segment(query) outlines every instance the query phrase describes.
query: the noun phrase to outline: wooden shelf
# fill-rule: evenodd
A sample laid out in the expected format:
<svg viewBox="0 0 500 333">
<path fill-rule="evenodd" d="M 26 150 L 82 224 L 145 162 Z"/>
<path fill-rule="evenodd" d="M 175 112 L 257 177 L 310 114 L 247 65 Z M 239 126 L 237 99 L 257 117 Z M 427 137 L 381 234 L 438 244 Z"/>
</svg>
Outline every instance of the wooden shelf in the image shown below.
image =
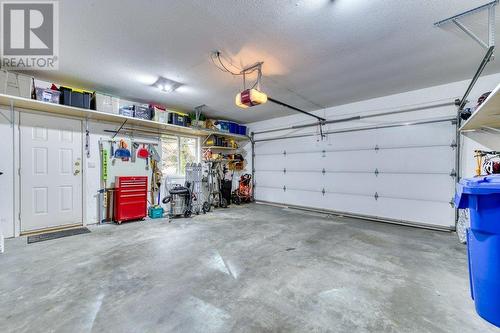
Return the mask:
<svg viewBox="0 0 500 333">
<path fill-rule="evenodd" d="M 460 132 L 465 136 L 487 148 L 493 150 L 500 150 L 500 141 L 498 138 L 500 134 L 500 83 L 492 92 L 479 108 L 474 112 L 468 120 L 464 122 L 460 128 Z"/>
<path fill-rule="evenodd" d="M 461 132 L 480 130 L 488 127 L 493 128 L 500 128 L 500 83 L 492 92 L 479 108 L 477 109 L 467 121 L 463 123 L 460 129 Z"/>
<path fill-rule="evenodd" d="M 158 132 L 168 134 L 181 134 L 205 137 L 213 134 L 226 136 L 238 141 L 250 140 L 248 136 L 234 134 L 199 128 L 192 128 L 162 123 L 154 121 L 130 117 L 92 110 L 45 102 L 19 97 L 2 94 L 0 94 L 0 105 L 8 106 L 12 106 L 18 111 L 36 113 L 44 113 L 56 115 L 75 117 L 85 119 L 114 123 L 121 124 L 126 120 L 126 125 L 141 129 L 158 130 Z"/>
<path fill-rule="evenodd" d="M 229 162 L 234 161 L 236 160 L 228 159 L 213 159 L 209 160 L 203 160 L 203 162 L 208 162 L 206 163 L 213 162 L 211 163 L 216 162 Z"/>
<path fill-rule="evenodd" d="M 238 150 L 239 148 L 226 147 L 218 146 L 203 146 L 202 149 L 206 149 L 221 150 Z"/>
</svg>

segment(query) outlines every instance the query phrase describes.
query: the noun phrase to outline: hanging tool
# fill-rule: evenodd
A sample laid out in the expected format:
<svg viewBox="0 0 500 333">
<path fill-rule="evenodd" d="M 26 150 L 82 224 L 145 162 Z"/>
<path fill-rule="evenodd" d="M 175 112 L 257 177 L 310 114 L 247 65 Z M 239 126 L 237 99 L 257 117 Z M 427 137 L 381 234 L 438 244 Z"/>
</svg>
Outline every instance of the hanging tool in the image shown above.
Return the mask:
<svg viewBox="0 0 500 333">
<path fill-rule="evenodd" d="M 128 161 L 128 160 L 131 156 L 131 154 L 129 150 L 126 148 L 128 147 L 124 139 L 120 139 L 119 146 L 119 148 L 115 151 L 115 155 L 113 155 L 117 158 L 121 158 L 124 161 Z"/>
<path fill-rule="evenodd" d="M 146 144 L 143 144 L 142 148 L 139 149 L 137 154 L 139 158 L 142 158 L 146 160 L 146 170 L 149 170 L 149 155 L 150 155 L 149 151 L 146 147 Z"/>
<path fill-rule="evenodd" d="M 162 161 L 161 160 L 160 156 L 157 151 L 155 147 L 153 145 L 149 145 L 149 153 L 152 159 L 158 162 Z"/>
<path fill-rule="evenodd" d="M 137 152 L 137 148 L 139 148 L 139 144 L 134 142 L 132 142 L 131 147 L 131 162 L 135 163 L 136 162 Z"/>
<path fill-rule="evenodd" d="M 163 175 L 159 168 L 158 163 L 158 161 L 157 161 L 152 158 L 151 161 L 152 176 L 151 179 L 151 201 L 153 205 L 155 202 L 155 193 L 158 192 L 158 202 L 159 204 L 160 196 L 161 180 Z"/>
<path fill-rule="evenodd" d="M 90 158 L 91 154 L 90 153 L 90 135 L 89 130 L 88 119 L 86 119 L 85 126 L 85 146 L 86 154 L 87 158 Z"/>
<path fill-rule="evenodd" d="M 139 149 L 137 153 L 137 155 L 140 159 L 141 158 L 145 159 L 149 157 L 149 152 L 147 148 L 146 150 L 146 144 L 143 144 L 142 148 Z"/>
<path fill-rule="evenodd" d="M 106 183 L 108 175 L 108 152 L 106 149 L 102 148 L 101 151 L 101 178 L 104 184 L 103 183 L 105 189 L 106 186 Z"/>
</svg>

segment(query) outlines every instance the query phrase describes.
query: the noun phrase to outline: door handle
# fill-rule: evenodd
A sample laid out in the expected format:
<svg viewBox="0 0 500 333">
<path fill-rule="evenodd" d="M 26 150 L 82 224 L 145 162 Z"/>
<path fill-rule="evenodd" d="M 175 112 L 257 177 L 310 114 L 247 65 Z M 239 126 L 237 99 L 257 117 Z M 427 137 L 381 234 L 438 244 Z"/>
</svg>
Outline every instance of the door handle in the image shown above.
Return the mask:
<svg viewBox="0 0 500 333">
<path fill-rule="evenodd" d="M 75 176 L 79 174 L 80 174 L 81 170 L 81 163 L 80 159 L 77 159 L 74 163 L 74 174 Z"/>
</svg>

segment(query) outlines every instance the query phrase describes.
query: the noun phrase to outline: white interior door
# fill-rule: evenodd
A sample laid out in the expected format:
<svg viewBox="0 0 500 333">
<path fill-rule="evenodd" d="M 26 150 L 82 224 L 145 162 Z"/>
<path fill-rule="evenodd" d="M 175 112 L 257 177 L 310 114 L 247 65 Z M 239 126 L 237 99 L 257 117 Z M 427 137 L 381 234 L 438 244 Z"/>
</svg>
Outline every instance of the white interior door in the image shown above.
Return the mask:
<svg viewBox="0 0 500 333">
<path fill-rule="evenodd" d="M 21 168 L 20 172 L 21 190 L 21 231 L 23 232 L 73 224 L 82 224 L 82 177 L 81 173 L 82 157 L 82 146 L 81 121 L 56 117 L 22 113 L 20 120 L 20 146 Z"/>
</svg>

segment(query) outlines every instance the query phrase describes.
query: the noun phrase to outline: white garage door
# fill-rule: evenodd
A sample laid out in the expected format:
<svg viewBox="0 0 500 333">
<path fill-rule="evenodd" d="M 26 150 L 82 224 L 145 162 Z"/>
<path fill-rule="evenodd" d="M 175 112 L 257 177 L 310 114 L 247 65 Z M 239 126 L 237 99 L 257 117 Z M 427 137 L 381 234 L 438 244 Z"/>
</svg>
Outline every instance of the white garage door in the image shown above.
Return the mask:
<svg viewBox="0 0 500 333">
<path fill-rule="evenodd" d="M 298 206 L 302 206 L 430 227 L 453 228 L 455 224 L 455 210 L 450 202 L 454 194 L 455 178 L 455 125 L 450 121 L 443 121 L 404 126 L 399 126 L 329 134 L 327 140 L 318 142 L 318 138 L 314 136 L 256 142 L 255 147 L 255 164 L 256 200 Z"/>
</svg>

